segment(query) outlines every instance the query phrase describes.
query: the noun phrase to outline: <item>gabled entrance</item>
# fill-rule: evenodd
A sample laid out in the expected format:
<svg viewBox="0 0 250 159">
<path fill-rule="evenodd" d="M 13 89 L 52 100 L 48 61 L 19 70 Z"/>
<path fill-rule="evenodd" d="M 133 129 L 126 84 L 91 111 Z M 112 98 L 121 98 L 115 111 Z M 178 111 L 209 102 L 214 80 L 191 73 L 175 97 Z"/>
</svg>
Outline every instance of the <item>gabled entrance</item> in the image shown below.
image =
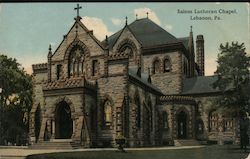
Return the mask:
<svg viewBox="0 0 250 159">
<path fill-rule="evenodd" d="M 186 139 L 187 137 L 187 114 L 183 111 L 182 111 L 178 114 L 177 118 L 178 128 L 178 138 L 181 139 Z"/>
<path fill-rule="evenodd" d="M 70 139 L 72 135 L 73 129 L 73 122 L 71 118 L 71 111 L 69 105 L 64 101 L 63 101 L 59 103 L 56 108 L 55 125 L 55 138 L 58 139 Z"/>
</svg>

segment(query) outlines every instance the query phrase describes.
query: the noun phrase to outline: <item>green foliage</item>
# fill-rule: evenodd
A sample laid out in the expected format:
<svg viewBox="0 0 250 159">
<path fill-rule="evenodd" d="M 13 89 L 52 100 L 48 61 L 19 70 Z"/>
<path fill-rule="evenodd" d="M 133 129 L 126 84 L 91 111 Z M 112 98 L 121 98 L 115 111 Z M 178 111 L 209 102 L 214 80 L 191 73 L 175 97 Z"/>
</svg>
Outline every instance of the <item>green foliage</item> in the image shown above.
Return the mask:
<svg viewBox="0 0 250 159">
<path fill-rule="evenodd" d="M 207 146 L 199 148 L 179 149 L 172 149 L 171 147 L 161 150 L 160 149 L 156 150 L 150 149 L 152 150 L 132 150 L 126 149 L 126 153 L 120 153 L 116 151 L 109 151 L 105 150 L 101 151 L 85 151 L 63 152 L 56 153 L 36 154 L 28 156 L 27 155 L 27 159 L 242 159 L 247 158 L 248 154 L 249 153 L 242 153 L 242 150 L 240 150 L 236 147 L 231 145 L 223 146 L 213 145 L 215 146 Z"/>
<path fill-rule="evenodd" d="M 228 42 L 224 45 L 220 44 L 220 52 L 217 60 L 218 64 L 216 72 L 214 73 L 218 75 L 218 80 L 214 83 L 214 87 L 219 88 L 222 92 L 222 96 L 218 98 L 218 104 L 222 106 L 230 108 L 237 112 L 245 112 L 249 110 L 250 94 L 250 85 L 249 76 L 250 58 L 245 52 L 245 48 L 244 43 L 240 44 L 231 42 L 231 46 Z"/>
<path fill-rule="evenodd" d="M 0 114 L 0 143 L 3 144 L 3 140 L 7 140 L 11 142 L 16 142 L 16 137 L 21 138 L 25 134 L 27 134 L 28 130 L 28 115 L 32 105 L 32 77 L 26 73 L 19 63 L 15 60 L 17 59 L 9 58 L 5 55 L 0 55 Z"/>
</svg>

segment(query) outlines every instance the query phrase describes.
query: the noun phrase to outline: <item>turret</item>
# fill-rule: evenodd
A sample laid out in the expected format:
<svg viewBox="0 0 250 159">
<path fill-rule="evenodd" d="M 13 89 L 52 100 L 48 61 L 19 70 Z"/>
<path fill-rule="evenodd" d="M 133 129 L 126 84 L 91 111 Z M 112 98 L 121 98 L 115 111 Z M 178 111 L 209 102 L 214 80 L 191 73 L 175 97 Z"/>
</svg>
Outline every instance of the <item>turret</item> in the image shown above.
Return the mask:
<svg viewBox="0 0 250 159">
<path fill-rule="evenodd" d="M 198 75 L 200 76 L 204 76 L 205 72 L 204 67 L 204 40 L 203 35 L 197 35 L 196 42 L 196 53 L 197 55 L 196 60 L 197 64 L 199 67 L 199 71 Z"/>
</svg>

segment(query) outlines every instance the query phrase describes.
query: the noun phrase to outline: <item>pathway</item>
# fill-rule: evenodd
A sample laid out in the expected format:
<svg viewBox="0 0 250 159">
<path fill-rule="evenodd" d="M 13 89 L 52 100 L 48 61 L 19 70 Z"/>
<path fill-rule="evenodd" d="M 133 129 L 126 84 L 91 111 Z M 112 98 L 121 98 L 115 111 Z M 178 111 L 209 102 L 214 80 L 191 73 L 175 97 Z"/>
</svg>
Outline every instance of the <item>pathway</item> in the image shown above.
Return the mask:
<svg viewBox="0 0 250 159">
<path fill-rule="evenodd" d="M 48 149 L 50 150 L 42 149 L 30 149 L 27 147 L 16 147 L 14 146 L 10 147 L 6 147 L 0 146 L 0 159 L 25 159 L 26 156 L 33 154 L 51 153 L 56 152 L 68 152 L 87 151 L 115 151 L 118 149 L 114 148 L 100 148 L 82 149 L 64 150 L 58 150 Z M 200 148 L 205 146 L 173 146 L 171 147 L 162 147 L 144 148 L 126 148 L 125 150 L 129 151 L 134 150 L 138 151 L 143 150 L 164 150 L 181 149 Z"/>
</svg>

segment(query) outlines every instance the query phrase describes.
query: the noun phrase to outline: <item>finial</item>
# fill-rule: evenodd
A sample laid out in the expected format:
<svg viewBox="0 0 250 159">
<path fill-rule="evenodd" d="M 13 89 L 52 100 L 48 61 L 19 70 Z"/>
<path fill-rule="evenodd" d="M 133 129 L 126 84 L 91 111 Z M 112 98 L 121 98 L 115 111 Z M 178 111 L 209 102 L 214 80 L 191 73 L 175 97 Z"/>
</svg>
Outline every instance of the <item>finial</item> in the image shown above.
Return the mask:
<svg viewBox="0 0 250 159">
<path fill-rule="evenodd" d="M 147 17 L 148 18 L 149 13 L 147 12 L 146 11 Z"/>
<path fill-rule="evenodd" d="M 192 31 L 192 24 L 190 27 L 191 33 Z"/>
<path fill-rule="evenodd" d="M 105 39 L 106 43 L 108 43 L 108 38 L 107 34 Z"/>
<path fill-rule="evenodd" d="M 138 18 L 138 14 L 136 14 L 136 21 Z"/>
<path fill-rule="evenodd" d="M 51 48 L 51 44 L 49 44 L 49 51 L 50 53 L 52 49 Z"/>
<path fill-rule="evenodd" d="M 49 47 L 48 58 L 51 58 L 52 57 L 52 53 L 51 44 L 49 44 Z"/>
<path fill-rule="evenodd" d="M 125 23 L 126 26 L 127 24 L 127 19 L 128 19 L 126 15 L 125 20 L 126 18 Z"/>
</svg>

